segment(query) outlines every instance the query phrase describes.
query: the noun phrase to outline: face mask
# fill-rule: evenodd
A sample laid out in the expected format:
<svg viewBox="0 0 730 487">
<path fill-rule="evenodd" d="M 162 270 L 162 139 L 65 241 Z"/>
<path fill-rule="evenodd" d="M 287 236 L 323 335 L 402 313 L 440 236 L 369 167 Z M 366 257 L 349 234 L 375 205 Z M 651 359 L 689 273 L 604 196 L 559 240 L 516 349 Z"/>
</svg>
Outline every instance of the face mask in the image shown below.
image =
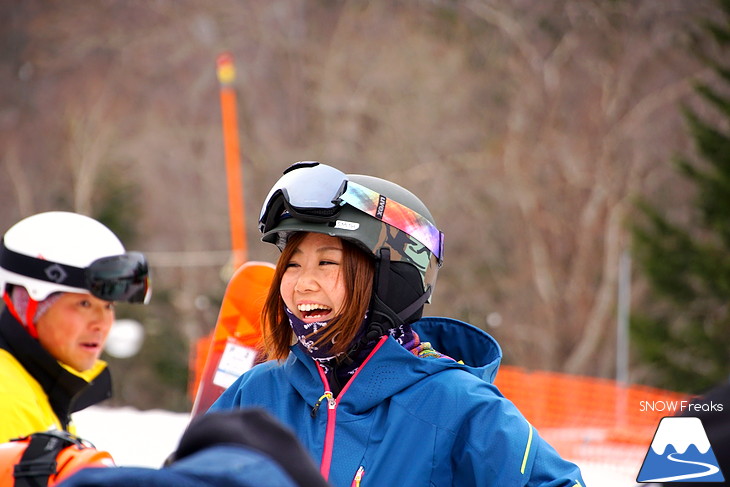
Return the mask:
<svg viewBox="0 0 730 487">
<path fill-rule="evenodd" d="M 319 332 L 327 326 L 329 322 L 325 321 L 309 323 L 306 323 L 298 318 L 287 308 L 284 308 L 293 331 L 303 349 L 314 359 L 320 361 L 328 361 L 341 354 L 334 355 L 330 352 L 333 342 L 314 345 L 319 337 Z"/>
</svg>

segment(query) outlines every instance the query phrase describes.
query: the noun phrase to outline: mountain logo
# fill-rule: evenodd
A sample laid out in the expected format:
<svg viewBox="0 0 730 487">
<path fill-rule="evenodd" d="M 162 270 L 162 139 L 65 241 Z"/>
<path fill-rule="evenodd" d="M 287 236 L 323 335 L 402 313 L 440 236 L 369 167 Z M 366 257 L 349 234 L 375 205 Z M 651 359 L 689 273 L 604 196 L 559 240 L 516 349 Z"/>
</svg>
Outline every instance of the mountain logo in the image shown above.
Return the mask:
<svg viewBox="0 0 730 487">
<path fill-rule="evenodd" d="M 692 482 L 724 482 L 724 478 L 700 418 L 694 417 L 664 417 L 660 422 L 636 480 L 640 483 L 694 481 Z"/>
</svg>

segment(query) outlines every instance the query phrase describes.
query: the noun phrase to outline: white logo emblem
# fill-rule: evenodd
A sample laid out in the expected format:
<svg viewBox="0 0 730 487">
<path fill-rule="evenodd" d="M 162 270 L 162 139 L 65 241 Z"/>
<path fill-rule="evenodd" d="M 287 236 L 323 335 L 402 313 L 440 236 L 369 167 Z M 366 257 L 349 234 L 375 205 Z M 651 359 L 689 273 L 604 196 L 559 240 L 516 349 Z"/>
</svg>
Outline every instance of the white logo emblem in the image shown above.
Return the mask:
<svg viewBox="0 0 730 487">
<path fill-rule="evenodd" d="M 336 220 L 334 228 L 352 231 L 353 231 L 358 229 L 360 225 L 359 223 L 340 220 Z"/>
<path fill-rule="evenodd" d="M 700 419 L 696 417 L 665 417 L 660 422 L 637 479 L 638 483 L 672 482 L 692 480 L 694 482 L 723 482 L 724 478 Z"/>
</svg>

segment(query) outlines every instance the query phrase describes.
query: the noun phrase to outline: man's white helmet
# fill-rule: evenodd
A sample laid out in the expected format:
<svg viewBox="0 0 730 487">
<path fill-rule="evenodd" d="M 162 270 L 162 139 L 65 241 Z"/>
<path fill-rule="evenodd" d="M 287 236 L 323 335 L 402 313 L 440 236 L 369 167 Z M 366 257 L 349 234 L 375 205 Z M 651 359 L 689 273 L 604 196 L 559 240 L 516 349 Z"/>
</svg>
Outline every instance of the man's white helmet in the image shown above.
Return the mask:
<svg viewBox="0 0 730 487">
<path fill-rule="evenodd" d="M 33 300 L 40 302 L 54 292 L 89 293 L 106 300 L 113 301 L 148 302 L 149 296 L 149 285 L 147 264 L 143 255 L 135 252 L 126 253 L 123 245 L 114 233 L 101 223 L 89 217 L 71 212 L 52 211 L 38 214 L 25 218 L 14 225 L 4 234 L 0 251 L 0 292 L 5 293 L 8 285 L 24 286 Z"/>
</svg>

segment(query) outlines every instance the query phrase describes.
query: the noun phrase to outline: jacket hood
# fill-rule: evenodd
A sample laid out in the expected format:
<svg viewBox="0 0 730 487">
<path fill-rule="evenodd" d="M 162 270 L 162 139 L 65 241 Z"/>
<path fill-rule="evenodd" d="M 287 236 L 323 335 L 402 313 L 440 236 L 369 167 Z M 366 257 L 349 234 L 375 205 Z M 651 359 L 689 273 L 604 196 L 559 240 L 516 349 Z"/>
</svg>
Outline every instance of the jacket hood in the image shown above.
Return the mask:
<svg viewBox="0 0 730 487">
<path fill-rule="evenodd" d="M 491 335 L 472 325 L 454 319 L 438 317 L 426 317 L 410 325 L 419 336 L 422 342 L 430 342 L 434 349 L 462 363 L 464 369 L 489 383 L 493 383 L 495 377 L 502 358 L 502 350 L 498 343 Z"/>
<path fill-rule="evenodd" d="M 471 325 L 453 319 L 428 317 L 421 319 L 411 325 L 423 342 L 429 341 L 434 349 L 454 359 L 442 358 L 420 358 L 404 348 L 391 337 L 383 337 L 374 350 L 339 394 L 337 401 L 342 406 L 337 414 L 350 412 L 355 415 L 366 411 L 391 396 L 430 376 L 441 373 L 452 373 L 459 370 L 467 372 L 480 380 L 491 383 L 495 377 L 501 358 L 501 349 L 495 340 L 485 332 Z M 291 354 L 283 366 L 283 372 L 291 384 L 313 408 L 323 394 L 323 384 L 316 364 L 299 346 L 293 346 Z"/>
</svg>

